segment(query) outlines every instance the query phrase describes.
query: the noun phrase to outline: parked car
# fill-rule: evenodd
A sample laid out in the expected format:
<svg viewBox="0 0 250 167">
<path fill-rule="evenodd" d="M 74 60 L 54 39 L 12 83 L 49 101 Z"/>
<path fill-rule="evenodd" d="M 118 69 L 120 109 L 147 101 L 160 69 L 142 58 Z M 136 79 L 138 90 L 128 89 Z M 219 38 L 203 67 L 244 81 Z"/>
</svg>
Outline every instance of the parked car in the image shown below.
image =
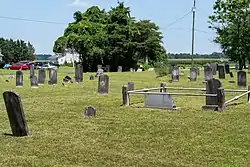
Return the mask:
<svg viewBox="0 0 250 167">
<path fill-rule="evenodd" d="M 9 69 L 14 70 L 20 70 L 18 69 L 25 70 L 29 70 L 29 65 L 28 64 L 16 63 L 17 64 L 13 64 L 8 67 Z"/>
</svg>

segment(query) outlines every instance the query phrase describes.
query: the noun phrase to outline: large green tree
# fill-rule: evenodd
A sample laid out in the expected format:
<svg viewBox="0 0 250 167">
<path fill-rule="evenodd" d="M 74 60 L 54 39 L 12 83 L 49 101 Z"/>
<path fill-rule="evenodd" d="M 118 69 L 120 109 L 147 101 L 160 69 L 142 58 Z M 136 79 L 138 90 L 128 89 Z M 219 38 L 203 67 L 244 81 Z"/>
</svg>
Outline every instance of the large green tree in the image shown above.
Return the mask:
<svg viewBox="0 0 250 167">
<path fill-rule="evenodd" d="M 59 37 L 55 42 L 53 51 L 56 53 L 63 53 L 70 49 L 80 54 L 80 58 L 85 71 L 92 71 L 96 70 L 97 64 L 107 64 L 111 65 L 111 70 L 113 71 L 117 70 L 117 66 L 121 65 L 126 70 L 136 65 L 139 60 L 147 59 L 151 64 L 156 61 L 159 61 L 167 57 L 166 52 L 162 45 L 162 35 L 159 31 L 159 27 L 150 21 L 146 20 L 138 21 L 134 18 L 130 16 L 130 8 L 124 6 L 124 3 L 118 1 L 118 5 L 107 12 L 98 8 L 97 6 L 92 6 L 84 12 L 75 12 L 74 17 L 74 22 L 70 23 L 64 32 L 63 36 Z"/>
<path fill-rule="evenodd" d="M 34 55 L 35 50 L 31 43 L 30 42 L 26 43 L 26 42 L 22 40 L 18 40 L 14 41 L 13 39 L 8 39 L 0 38 L 0 48 L 3 55 L 4 55 L 3 60 L 6 63 L 16 62 L 24 60 L 34 60 L 35 56 Z"/>
<path fill-rule="evenodd" d="M 224 53 L 233 61 L 238 61 L 240 69 L 244 68 L 246 59 L 250 60 L 250 54 L 249 50 L 250 46 L 250 22 L 249 4 L 249 0 L 217 0 L 213 7 L 214 12 L 212 16 L 209 17 L 210 28 L 214 29 L 216 31 L 217 35 L 214 41 L 220 45 Z"/>
</svg>

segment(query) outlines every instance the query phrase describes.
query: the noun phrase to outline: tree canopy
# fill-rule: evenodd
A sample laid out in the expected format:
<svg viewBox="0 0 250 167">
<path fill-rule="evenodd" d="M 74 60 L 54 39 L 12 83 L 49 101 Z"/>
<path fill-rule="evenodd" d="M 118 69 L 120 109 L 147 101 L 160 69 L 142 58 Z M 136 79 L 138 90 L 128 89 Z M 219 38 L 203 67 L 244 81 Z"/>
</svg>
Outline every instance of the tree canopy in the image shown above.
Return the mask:
<svg viewBox="0 0 250 167">
<path fill-rule="evenodd" d="M 22 40 L 18 40 L 14 41 L 13 39 L 8 39 L 0 38 L 0 45 L 1 53 L 4 55 L 3 60 L 6 63 L 16 62 L 24 60 L 34 60 L 35 56 L 34 55 L 35 50 L 31 43 L 30 42 L 26 43 L 26 42 Z"/>
<path fill-rule="evenodd" d="M 249 7 L 250 0 L 217 0 L 213 7 L 214 12 L 212 16 L 209 17 L 210 28 L 214 29 L 216 31 L 217 35 L 214 41 L 220 45 L 224 53 L 233 61 L 238 61 L 241 70 L 245 64 L 246 58 L 250 63 L 250 18 Z"/>
<path fill-rule="evenodd" d="M 53 50 L 56 53 L 65 53 L 68 49 L 79 54 L 85 71 L 95 71 L 98 64 L 107 64 L 111 65 L 111 70 L 113 71 L 117 70 L 117 66 L 123 66 L 123 69 L 127 70 L 130 68 L 135 66 L 139 61 L 147 61 L 151 64 L 157 61 L 163 61 L 167 59 L 166 51 L 162 45 L 162 33 L 159 31 L 159 27 L 154 23 L 149 20 L 140 20 L 138 21 L 130 15 L 130 8 L 125 6 L 123 2 L 118 2 L 118 5 L 107 12 L 98 8 L 97 6 L 93 6 L 82 12 L 79 11 L 75 12 L 73 16 L 74 20 L 65 30 L 63 35 L 58 38 L 55 42 Z"/>
</svg>

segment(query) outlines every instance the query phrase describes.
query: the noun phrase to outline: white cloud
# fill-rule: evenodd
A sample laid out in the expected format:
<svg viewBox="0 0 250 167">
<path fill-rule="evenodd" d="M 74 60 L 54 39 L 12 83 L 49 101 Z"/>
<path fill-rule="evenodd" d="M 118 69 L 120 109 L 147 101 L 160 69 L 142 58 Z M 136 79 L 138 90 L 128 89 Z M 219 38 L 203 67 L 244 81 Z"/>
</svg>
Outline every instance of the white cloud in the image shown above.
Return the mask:
<svg viewBox="0 0 250 167">
<path fill-rule="evenodd" d="M 69 4 L 69 6 L 73 6 L 82 7 L 87 7 L 91 5 L 88 3 L 89 2 L 78 0 L 72 0 L 72 3 Z"/>
</svg>

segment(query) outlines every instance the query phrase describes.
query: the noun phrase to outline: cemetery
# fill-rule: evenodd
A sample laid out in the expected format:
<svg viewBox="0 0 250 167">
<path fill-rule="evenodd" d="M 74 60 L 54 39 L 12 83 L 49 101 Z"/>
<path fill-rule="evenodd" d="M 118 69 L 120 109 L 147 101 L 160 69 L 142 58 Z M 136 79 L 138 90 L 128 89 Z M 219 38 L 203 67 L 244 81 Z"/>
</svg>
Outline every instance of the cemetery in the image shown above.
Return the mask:
<svg viewBox="0 0 250 167">
<path fill-rule="evenodd" d="M 177 162 L 194 163 L 203 165 L 214 155 L 195 148 L 196 143 L 201 143 L 198 145 L 206 146 L 209 141 L 213 140 L 214 147 L 206 147 L 206 151 L 211 152 L 216 150 L 221 158 L 214 162 L 224 165 L 228 161 L 223 158 L 225 153 L 234 141 L 241 140 L 241 142 L 234 143 L 234 147 L 240 148 L 243 152 L 246 145 L 249 127 L 249 108 L 250 104 L 249 77 L 247 72 L 230 69 L 227 73 L 224 65 L 211 64 L 194 68 L 184 68 L 181 76 L 179 66 L 174 66 L 168 76 L 156 77 L 155 71 L 133 72 L 121 72 L 122 67 L 118 67 L 118 72 L 106 72 L 98 70 L 98 76 L 94 73 L 83 73 L 82 65 L 76 65 L 75 69 L 64 67 L 57 70 L 51 69 L 32 69 L 28 71 L 17 71 L 1 70 L 0 84 L 3 91 L 1 113 L 1 148 L 7 155 L 17 156 L 21 154 L 28 157 L 34 152 L 40 157 L 46 151 L 48 155 L 39 160 L 38 164 L 50 164 L 50 156 L 54 157 L 56 161 L 70 159 L 81 166 L 82 158 L 86 164 L 108 164 L 112 155 L 122 152 L 116 161 L 125 166 L 129 166 L 135 163 L 144 164 L 151 164 L 148 160 L 150 156 L 155 156 L 155 152 L 148 152 L 146 156 L 135 159 L 132 157 L 140 155 L 136 150 L 152 151 L 156 147 L 158 151 L 157 155 L 164 164 L 168 164 L 166 156 Z M 233 158 L 236 153 L 240 155 L 241 151 L 235 150 L 225 155 Z M 193 157 L 199 157 L 205 160 L 199 162 L 196 158 L 192 159 L 186 158 L 191 155 Z M 154 160 L 154 164 L 160 165 L 160 161 Z M 7 148 L 4 143 L 9 143 Z M 129 153 L 129 157 L 123 156 Z M 99 157 L 93 160 L 93 156 Z M 5 161 L 11 161 L 10 157 Z M 22 161 L 17 158 L 18 163 Z M 236 77 L 231 77 L 231 73 Z M 187 149 L 184 153 L 182 149 Z"/>
</svg>

